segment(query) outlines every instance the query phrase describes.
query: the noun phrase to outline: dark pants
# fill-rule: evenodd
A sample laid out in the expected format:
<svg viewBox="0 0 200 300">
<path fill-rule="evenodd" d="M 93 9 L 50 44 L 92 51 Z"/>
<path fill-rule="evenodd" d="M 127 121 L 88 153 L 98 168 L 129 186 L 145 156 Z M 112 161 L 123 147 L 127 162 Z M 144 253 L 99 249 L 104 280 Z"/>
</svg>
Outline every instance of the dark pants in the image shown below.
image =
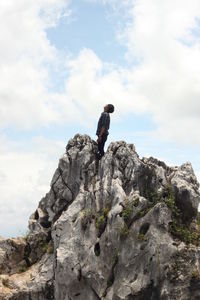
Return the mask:
<svg viewBox="0 0 200 300">
<path fill-rule="evenodd" d="M 97 155 L 99 159 L 103 156 L 104 156 L 104 152 L 105 154 L 104 150 L 104 146 L 107 139 L 107 134 L 103 134 L 100 142 L 98 142 L 98 151 Z"/>
</svg>

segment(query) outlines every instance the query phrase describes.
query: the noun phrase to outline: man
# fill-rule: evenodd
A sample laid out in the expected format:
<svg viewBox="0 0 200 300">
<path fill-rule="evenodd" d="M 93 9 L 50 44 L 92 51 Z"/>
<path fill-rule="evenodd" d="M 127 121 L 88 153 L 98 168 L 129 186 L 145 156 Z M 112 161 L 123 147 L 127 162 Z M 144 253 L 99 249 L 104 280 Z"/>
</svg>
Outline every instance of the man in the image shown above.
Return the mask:
<svg viewBox="0 0 200 300">
<path fill-rule="evenodd" d="M 110 116 L 109 114 L 114 112 L 114 107 L 112 104 L 108 104 L 104 107 L 104 111 L 101 115 L 99 119 L 97 129 L 96 134 L 98 137 L 97 141 L 98 145 L 98 151 L 97 155 L 98 159 L 102 159 L 101 158 L 104 154 L 104 146 L 107 139 L 108 134 L 109 134 L 108 130 L 110 125 Z"/>
</svg>

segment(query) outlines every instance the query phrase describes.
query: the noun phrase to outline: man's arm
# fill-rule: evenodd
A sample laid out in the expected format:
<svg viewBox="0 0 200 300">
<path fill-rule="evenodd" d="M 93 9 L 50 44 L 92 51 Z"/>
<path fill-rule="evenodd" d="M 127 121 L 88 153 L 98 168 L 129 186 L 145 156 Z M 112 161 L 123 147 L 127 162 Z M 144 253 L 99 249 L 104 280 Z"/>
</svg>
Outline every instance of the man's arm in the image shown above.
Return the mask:
<svg viewBox="0 0 200 300">
<path fill-rule="evenodd" d="M 102 137 L 104 132 L 105 132 L 105 127 L 102 127 L 100 133 L 98 137 L 97 142 L 101 142 Z"/>
</svg>

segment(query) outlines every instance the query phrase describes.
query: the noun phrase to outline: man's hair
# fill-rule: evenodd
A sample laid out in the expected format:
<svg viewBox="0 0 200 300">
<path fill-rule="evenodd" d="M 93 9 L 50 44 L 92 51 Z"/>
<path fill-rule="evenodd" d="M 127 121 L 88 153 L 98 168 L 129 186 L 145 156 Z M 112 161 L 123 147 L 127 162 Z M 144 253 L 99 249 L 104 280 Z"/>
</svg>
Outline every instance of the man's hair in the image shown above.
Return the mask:
<svg viewBox="0 0 200 300">
<path fill-rule="evenodd" d="M 114 106 L 112 104 L 108 104 L 108 113 L 113 113 L 114 111 Z"/>
</svg>

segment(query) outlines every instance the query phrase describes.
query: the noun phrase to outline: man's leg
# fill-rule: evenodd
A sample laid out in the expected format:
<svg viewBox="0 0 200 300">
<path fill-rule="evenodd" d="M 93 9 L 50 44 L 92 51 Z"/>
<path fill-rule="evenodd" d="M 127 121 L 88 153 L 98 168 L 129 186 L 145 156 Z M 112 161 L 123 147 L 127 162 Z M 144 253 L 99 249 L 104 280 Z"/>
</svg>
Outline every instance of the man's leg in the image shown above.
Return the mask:
<svg viewBox="0 0 200 300">
<path fill-rule="evenodd" d="M 101 142 L 98 143 L 98 158 L 102 158 L 100 157 L 104 156 L 104 146 L 107 139 L 107 134 L 103 134 L 101 141 Z"/>
</svg>

